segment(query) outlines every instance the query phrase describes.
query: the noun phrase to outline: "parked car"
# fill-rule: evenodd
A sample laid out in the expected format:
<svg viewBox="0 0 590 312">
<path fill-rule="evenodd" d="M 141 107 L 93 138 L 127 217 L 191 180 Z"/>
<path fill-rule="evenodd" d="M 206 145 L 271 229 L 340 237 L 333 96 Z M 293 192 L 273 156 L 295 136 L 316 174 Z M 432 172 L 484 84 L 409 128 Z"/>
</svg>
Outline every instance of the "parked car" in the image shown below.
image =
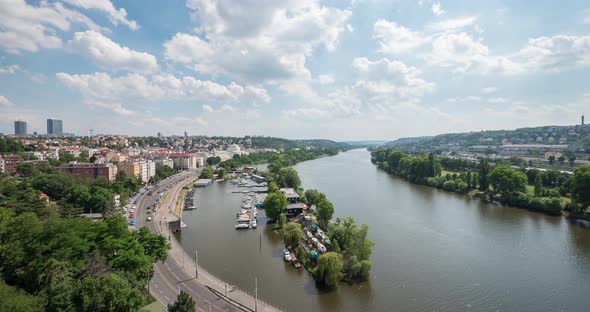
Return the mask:
<svg viewBox="0 0 590 312">
<path fill-rule="evenodd" d="M 130 222 L 130 225 L 135 225 L 136 223 L 134 219 L 133 218 Z"/>
<path fill-rule="evenodd" d="M 147 221 L 152 221 L 152 217 L 150 215 L 148 218 L 147 216 Z"/>
</svg>

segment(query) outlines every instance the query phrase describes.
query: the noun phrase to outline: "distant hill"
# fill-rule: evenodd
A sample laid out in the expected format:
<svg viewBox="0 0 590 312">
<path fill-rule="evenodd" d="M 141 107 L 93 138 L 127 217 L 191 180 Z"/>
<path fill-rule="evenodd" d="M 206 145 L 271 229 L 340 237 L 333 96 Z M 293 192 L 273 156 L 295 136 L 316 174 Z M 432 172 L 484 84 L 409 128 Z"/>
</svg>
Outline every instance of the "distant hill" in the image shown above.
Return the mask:
<svg viewBox="0 0 590 312">
<path fill-rule="evenodd" d="M 586 125 L 582 128 L 579 124 L 570 126 L 548 126 L 521 128 L 513 130 L 495 130 L 461 133 L 454 133 L 444 134 L 428 137 L 402 138 L 394 141 L 386 142 L 386 146 L 421 150 L 425 149 L 430 150 L 436 149 L 445 150 L 452 146 L 457 147 L 482 146 L 497 146 L 507 144 L 527 144 L 568 145 L 570 149 L 577 150 L 590 150 L 590 126 Z"/>
<path fill-rule="evenodd" d="M 338 142 L 341 143 L 347 144 L 354 147 L 361 146 L 379 146 L 383 145 L 388 142 L 384 140 L 370 140 L 366 141 L 348 141 Z"/>
</svg>

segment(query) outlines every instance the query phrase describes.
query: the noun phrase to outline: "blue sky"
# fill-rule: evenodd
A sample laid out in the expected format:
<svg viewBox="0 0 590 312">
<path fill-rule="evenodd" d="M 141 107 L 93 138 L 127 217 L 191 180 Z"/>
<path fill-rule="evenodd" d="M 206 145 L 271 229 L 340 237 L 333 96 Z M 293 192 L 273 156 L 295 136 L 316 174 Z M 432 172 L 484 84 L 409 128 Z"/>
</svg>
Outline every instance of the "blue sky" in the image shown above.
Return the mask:
<svg viewBox="0 0 590 312">
<path fill-rule="evenodd" d="M 340 1 L 209 0 L 133 1 L 83 0 L 40 1 L 2 0 L 0 4 L 0 133 L 11 134 L 15 118 L 27 120 L 30 132 L 45 133 L 45 119 L 51 117 L 64 119 L 64 131 L 85 134 L 91 129 L 96 133 L 117 133 L 133 135 L 177 134 L 230 135 L 266 135 L 293 138 L 326 138 L 340 140 L 382 139 L 488 129 L 510 129 L 527 126 L 576 124 L 582 114 L 590 115 L 590 6 L 587 1 L 378 1 L 374 0 Z"/>
</svg>

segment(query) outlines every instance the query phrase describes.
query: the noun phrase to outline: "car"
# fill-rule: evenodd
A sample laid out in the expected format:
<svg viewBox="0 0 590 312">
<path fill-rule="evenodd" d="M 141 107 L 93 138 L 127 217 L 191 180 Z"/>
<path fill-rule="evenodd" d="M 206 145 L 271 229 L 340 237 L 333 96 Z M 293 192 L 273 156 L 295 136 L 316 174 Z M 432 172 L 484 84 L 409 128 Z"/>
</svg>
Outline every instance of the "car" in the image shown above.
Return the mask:
<svg viewBox="0 0 590 312">
<path fill-rule="evenodd" d="M 134 219 L 133 218 L 130 222 L 130 225 L 135 225 L 136 223 Z"/>
<path fill-rule="evenodd" d="M 133 219 L 134 217 L 134 213 L 130 213 L 129 216 L 130 219 Z"/>
<path fill-rule="evenodd" d="M 151 214 L 151 210 L 146 210 L 146 214 Z"/>
<path fill-rule="evenodd" d="M 130 213 L 134 213 L 135 211 L 134 207 L 133 209 L 132 207 L 130 210 Z"/>
<path fill-rule="evenodd" d="M 150 215 L 148 218 L 147 216 L 147 221 L 152 221 L 152 217 Z"/>
</svg>

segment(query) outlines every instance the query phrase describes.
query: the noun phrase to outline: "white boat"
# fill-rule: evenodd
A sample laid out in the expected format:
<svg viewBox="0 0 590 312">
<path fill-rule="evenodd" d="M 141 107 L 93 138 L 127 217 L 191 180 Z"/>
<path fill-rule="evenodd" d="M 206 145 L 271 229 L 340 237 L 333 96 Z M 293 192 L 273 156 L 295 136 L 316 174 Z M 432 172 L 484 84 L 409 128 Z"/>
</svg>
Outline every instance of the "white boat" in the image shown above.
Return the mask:
<svg viewBox="0 0 590 312">
<path fill-rule="evenodd" d="M 257 228 L 257 224 L 256 220 L 253 220 L 251 224 L 251 226 L 253 229 Z"/>
<path fill-rule="evenodd" d="M 249 228 L 249 225 L 245 223 L 237 223 L 235 226 L 236 229 L 245 229 Z"/>
<path fill-rule="evenodd" d="M 289 250 L 285 249 L 283 251 L 283 259 L 288 262 L 291 261 L 291 256 Z"/>
<path fill-rule="evenodd" d="M 229 181 L 231 182 L 229 183 L 236 184 L 240 181 L 237 179 L 233 179 Z"/>
<path fill-rule="evenodd" d="M 237 218 L 237 221 L 240 222 L 249 222 L 251 220 L 249 216 L 248 217 L 246 216 L 241 216 Z"/>
</svg>

